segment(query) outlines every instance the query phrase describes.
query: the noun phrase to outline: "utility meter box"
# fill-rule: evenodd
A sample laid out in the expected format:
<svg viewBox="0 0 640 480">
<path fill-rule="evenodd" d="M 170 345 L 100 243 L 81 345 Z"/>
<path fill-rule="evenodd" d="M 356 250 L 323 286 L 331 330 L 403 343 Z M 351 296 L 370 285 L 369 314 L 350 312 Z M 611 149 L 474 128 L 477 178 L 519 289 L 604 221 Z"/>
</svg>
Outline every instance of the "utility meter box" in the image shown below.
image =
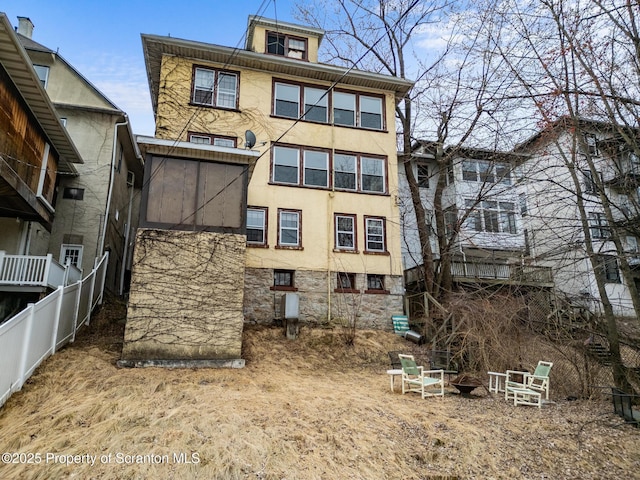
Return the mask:
<svg viewBox="0 0 640 480">
<path fill-rule="evenodd" d="M 282 319 L 299 319 L 299 295 L 296 293 L 286 293 L 281 297 L 280 314 Z"/>
</svg>

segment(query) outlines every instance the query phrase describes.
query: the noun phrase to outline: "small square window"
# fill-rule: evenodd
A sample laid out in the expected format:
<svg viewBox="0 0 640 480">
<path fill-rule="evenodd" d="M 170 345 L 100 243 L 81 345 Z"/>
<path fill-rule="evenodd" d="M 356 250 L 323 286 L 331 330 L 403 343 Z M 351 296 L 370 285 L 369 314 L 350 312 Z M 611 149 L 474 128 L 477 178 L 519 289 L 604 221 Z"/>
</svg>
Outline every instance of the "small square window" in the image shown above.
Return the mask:
<svg viewBox="0 0 640 480">
<path fill-rule="evenodd" d="M 367 291 L 385 291 L 384 280 L 384 275 L 372 274 L 367 274 Z"/>
<path fill-rule="evenodd" d="M 354 293 L 359 291 L 356 288 L 356 273 L 341 272 L 337 272 L 336 281 L 336 292 L 345 292 Z"/>
<path fill-rule="evenodd" d="M 295 275 L 293 270 L 274 270 L 274 279 L 273 286 L 276 290 L 278 287 L 293 288 L 295 287 L 294 280 Z"/>
<path fill-rule="evenodd" d="M 63 198 L 66 199 L 79 200 L 83 200 L 84 194 L 84 190 L 83 188 L 71 187 L 65 187 L 63 191 Z"/>
</svg>

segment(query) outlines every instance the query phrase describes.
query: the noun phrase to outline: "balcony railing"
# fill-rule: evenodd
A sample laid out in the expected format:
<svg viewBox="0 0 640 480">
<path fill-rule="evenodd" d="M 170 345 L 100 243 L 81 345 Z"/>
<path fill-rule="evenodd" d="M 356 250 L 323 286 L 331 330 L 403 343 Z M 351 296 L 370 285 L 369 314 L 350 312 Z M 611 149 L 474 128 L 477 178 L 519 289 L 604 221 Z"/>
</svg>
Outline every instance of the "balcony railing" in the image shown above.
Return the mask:
<svg viewBox="0 0 640 480">
<path fill-rule="evenodd" d="M 56 288 L 60 286 L 65 286 L 76 282 L 82 278 L 82 271 L 72 265 L 62 265 L 53 258 L 51 253 L 45 256 L 9 255 L 0 250 L 0 287 L 4 286 L 15 287 L 43 287 Z"/>
<path fill-rule="evenodd" d="M 553 282 L 552 271 L 550 267 L 493 263 L 489 262 L 453 261 L 451 264 L 451 272 L 455 281 L 470 281 L 500 283 L 507 283 L 521 285 L 546 285 L 550 286 Z M 419 272 L 417 267 L 405 272 L 405 279 L 408 284 L 417 281 Z"/>
</svg>

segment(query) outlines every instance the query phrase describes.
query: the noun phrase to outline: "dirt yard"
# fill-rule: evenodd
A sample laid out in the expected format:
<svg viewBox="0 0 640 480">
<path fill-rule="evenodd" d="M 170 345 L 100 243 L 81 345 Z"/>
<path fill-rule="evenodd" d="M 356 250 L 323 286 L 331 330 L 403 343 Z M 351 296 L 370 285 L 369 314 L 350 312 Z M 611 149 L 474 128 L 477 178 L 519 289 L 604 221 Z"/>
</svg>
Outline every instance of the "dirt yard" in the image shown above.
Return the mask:
<svg viewBox="0 0 640 480">
<path fill-rule="evenodd" d="M 347 347 L 339 331 L 302 329 L 298 341 L 287 340 L 279 328 L 246 328 L 244 350 L 246 368 L 235 370 L 120 369 L 116 365 L 121 348 L 122 320 L 114 317 L 99 319 L 83 331 L 76 342 L 45 361 L 20 392 L 14 394 L 0 411 L 1 479 L 326 479 L 597 479 L 640 478 L 640 429 L 621 424 L 621 419 L 613 415 L 611 404 L 605 401 L 567 401 L 559 397 L 541 410 L 534 407 L 516 407 L 478 387 L 470 398 L 463 398 L 450 388 L 445 398 L 420 399 L 419 395 L 390 392 L 387 351 L 410 350 L 412 344 L 392 334 L 359 330 L 354 347 Z"/>
</svg>

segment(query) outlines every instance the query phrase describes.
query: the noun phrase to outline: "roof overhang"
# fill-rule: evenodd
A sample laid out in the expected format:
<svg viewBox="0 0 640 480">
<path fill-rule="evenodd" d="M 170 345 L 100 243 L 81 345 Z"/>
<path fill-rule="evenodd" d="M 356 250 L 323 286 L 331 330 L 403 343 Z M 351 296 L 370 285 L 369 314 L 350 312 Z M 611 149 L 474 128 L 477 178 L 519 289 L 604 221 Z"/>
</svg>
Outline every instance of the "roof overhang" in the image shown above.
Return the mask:
<svg viewBox="0 0 640 480">
<path fill-rule="evenodd" d="M 31 61 L 16 35 L 5 13 L 0 13 L 0 61 L 16 86 L 22 97 L 54 149 L 60 157 L 58 172 L 65 174 L 77 174 L 76 170 L 72 163 L 83 163 L 82 158 L 62 123 L 53 105 L 41 84 L 32 66 Z"/>
<path fill-rule="evenodd" d="M 160 81 L 161 62 L 164 55 L 188 58 L 201 62 L 219 63 L 228 67 L 232 66 L 269 72 L 277 74 L 308 78 L 316 81 L 337 82 L 343 85 L 395 92 L 396 99 L 402 99 L 412 87 L 414 82 L 392 76 L 324 64 L 307 62 L 244 50 L 170 37 L 142 34 L 143 49 L 154 113 L 157 113 L 157 103 Z"/>
<path fill-rule="evenodd" d="M 136 138 L 140 151 L 145 158 L 148 155 L 156 155 L 168 157 L 191 159 L 221 163 L 244 165 L 249 166 L 249 180 L 257 161 L 261 155 L 260 151 L 253 150 L 225 147 L 187 142 L 170 140 L 138 135 Z"/>
</svg>

